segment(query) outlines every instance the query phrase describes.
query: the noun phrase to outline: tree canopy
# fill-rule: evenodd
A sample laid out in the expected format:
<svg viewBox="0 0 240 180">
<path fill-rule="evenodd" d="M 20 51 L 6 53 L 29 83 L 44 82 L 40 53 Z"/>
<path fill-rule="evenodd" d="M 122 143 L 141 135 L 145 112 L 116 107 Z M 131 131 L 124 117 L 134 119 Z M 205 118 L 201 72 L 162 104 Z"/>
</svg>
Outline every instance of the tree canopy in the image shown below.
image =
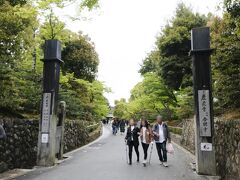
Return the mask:
<svg viewBox="0 0 240 180">
<path fill-rule="evenodd" d="M 121 115 L 135 117 L 146 116 L 151 119 L 155 113 L 163 114 L 168 119 L 179 119 L 192 117 L 194 113 L 192 73 L 192 61 L 189 52 L 191 47 L 190 36 L 191 29 L 196 27 L 209 26 L 211 31 L 211 46 L 216 50 L 212 55 L 212 63 L 214 106 L 216 114 L 222 114 L 227 111 L 239 109 L 240 99 L 240 63 L 240 50 L 239 52 L 240 44 L 240 0 L 224 0 L 224 8 L 223 16 L 219 17 L 211 14 L 206 15 L 202 15 L 198 13 L 194 13 L 191 8 L 181 3 L 177 7 L 174 17 L 170 19 L 156 39 L 155 47 L 146 57 L 143 62 L 139 71 L 143 77 L 143 81 L 135 85 L 131 92 L 131 97 L 128 103 L 122 103 L 128 112 L 127 115 L 122 112 L 117 114 Z M 117 108 L 118 111 L 124 108 Z M 120 106 L 117 103 L 116 107 Z"/>
<path fill-rule="evenodd" d="M 54 5 L 60 8 L 77 1 L 73 0 L 35 0 L 31 1 L 19 0 L 15 1 L 9 0 L 0 1 L 0 94 L 0 113 L 22 117 L 27 116 L 39 116 L 42 90 L 42 76 L 43 64 L 41 60 L 43 57 L 43 49 L 44 41 L 48 39 L 56 39 L 60 40 L 63 46 L 63 58 L 66 64 L 62 67 L 63 73 L 61 73 L 60 82 L 59 100 L 63 100 L 67 102 L 67 118 L 81 119 L 90 121 L 99 120 L 107 114 L 109 110 L 108 100 L 102 95 L 108 91 L 104 84 L 96 79 L 96 75 L 99 61 L 93 43 L 89 41 L 88 37 L 72 32 L 66 28 L 65 24 L 54 14 L 53 9 Z M 98 0 L 84 0 L 80 2 L 80 9 L 86 8 L 89 10 L 98 6 Z"/>
</svg>

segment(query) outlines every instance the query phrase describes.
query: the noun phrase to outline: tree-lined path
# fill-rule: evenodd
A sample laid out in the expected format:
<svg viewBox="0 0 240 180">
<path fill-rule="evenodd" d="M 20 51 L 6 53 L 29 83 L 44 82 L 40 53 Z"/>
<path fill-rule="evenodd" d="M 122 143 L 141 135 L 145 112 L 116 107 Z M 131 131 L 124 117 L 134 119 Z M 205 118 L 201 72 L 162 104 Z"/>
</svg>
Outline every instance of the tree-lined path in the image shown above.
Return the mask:
<svg viewBox="0 0 240 180">
<path fill-rule="evenodd" d="M 136 163 L 136 157 L 134 156 L 132 167 L 126 164 L 126 156 L 125 151 L 124 136 L 118 135 L 114 137 L 111 133 L 111 129 L 108 125 L 103 128 L 103 133 L 102 137 L 90 145 L 69 154 L 70 158 L 66 161 L 59 165 L 49 169 L 49 168 L 38 169 L 24 176 L 17 178 L 17 180 L 88 180 L 96 179 L 103 180 L 125 180 L 129 179 L 134 180 L 158 180 L 162 179 L 167 180 L 202 180 L 207 178 L 201 177 L 192 171 L 189 163 L 193 161 L 187 153 L 175 146 L 175 155 L 173 156 L 169 155 L 169 167 L 167 168 L 160 165 L 156 155 L 155 145 L 153 152 L 151 166 L 143 167 L 141 163 Z M 142 158 L 142 147 L 140 147 L 140 155 Z"/>
</svg>

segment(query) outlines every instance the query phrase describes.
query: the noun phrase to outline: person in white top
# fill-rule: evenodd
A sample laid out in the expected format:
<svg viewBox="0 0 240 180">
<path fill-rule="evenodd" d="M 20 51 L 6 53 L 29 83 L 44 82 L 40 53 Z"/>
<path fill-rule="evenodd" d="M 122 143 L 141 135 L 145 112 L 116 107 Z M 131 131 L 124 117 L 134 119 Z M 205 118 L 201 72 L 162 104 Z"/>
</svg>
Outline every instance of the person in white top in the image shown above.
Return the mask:
<svg viewBox="0 0 240 180">
<path fill-rule="evenodd" d="M 168 127 L 162 120 L 162 116 L 158 115 L 160 116 L 157 116 L 157 122 L 154 126 L 153 129 L 154 139 L 156 143 L 156 146 L 160 162 L 160 164 L 166 166 L 164 167 L 168 167 L 167 160 L 167 153 L 166 144 L 167 140 L 170 144 L 171 141 L 170 134 Z"/>
<path fill-rule="evenodd" d="M 147 158 L 148 151 L 149 145 L 152 141 L 152 131 L 150 127 L 149 128 L 149 124 L 146 119 L 142 119 L 141 122 L 140 131 L 140 135 L 142 147 L 144 152 L 144 156 L 143 165 L 146 166 Z"/>
</svg>

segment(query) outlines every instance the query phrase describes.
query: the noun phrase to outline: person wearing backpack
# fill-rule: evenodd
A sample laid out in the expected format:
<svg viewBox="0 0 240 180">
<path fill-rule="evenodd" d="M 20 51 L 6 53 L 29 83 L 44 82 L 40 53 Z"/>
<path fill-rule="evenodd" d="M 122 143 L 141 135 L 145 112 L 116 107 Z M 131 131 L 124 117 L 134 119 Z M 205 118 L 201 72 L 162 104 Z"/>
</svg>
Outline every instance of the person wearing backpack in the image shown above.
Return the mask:
<svg viewBox="0 0 240 180">
<path fill-rule="evenodd" d="M 159 115 L 156 119 L 157 123 L 153 126 L 153 132 L 154 138 L 156 145 L 156 147 L 160 162 L 160 164 L 166 167 L 168 167 L 167 160 L 167 152 L 166 145 L 167 141 L 169 144 L 171 141 L 171 139 L 169 129 L 166 123 L 163 122 L 162 118 L 163 117 Z"/>
</svg>

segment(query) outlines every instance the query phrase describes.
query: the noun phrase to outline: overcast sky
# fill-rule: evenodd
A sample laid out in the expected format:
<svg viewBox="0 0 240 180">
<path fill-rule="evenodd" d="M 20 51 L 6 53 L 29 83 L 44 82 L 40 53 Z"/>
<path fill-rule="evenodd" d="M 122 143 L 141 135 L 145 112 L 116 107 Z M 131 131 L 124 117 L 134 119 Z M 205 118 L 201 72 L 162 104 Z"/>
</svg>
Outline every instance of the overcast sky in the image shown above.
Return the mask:
<svg viewBox="0 0 240 180">
<path fill-rule="evenodd" d="M 98 79 L 103 82 L 112 89 L 113 93 L 106 95 L 112 106 L 115 99 L 125 98 L 128 99 L 130 95 L 130 90 L 142 79 L 138 72 L 141 62 L 147 54 L 149 52 L 153 49 L 156 35 L 161 31 L 161 29 L 174 14 L 176 7 L 179 2 L 183 2 L 191 6 L 194 11 L 206 14 L 209 12 L 220 14 L 216 7 L 219 5 L 220 0 L 150 0 L 100 0 L 100 9 L 90 13 L 91 20 L 72 22 L 70 20 L 64 19 L 69 29 L 76 32 L 81 30 L 84 34 L 88 34 L 92 41 L 95 43 L 97 52 L 99 54 L 100 62 L 98 75 Z M 59 12 L 62 16 L 67 15 L 76 15 L 76 6 L 70 6 Z"/>
</svg>

